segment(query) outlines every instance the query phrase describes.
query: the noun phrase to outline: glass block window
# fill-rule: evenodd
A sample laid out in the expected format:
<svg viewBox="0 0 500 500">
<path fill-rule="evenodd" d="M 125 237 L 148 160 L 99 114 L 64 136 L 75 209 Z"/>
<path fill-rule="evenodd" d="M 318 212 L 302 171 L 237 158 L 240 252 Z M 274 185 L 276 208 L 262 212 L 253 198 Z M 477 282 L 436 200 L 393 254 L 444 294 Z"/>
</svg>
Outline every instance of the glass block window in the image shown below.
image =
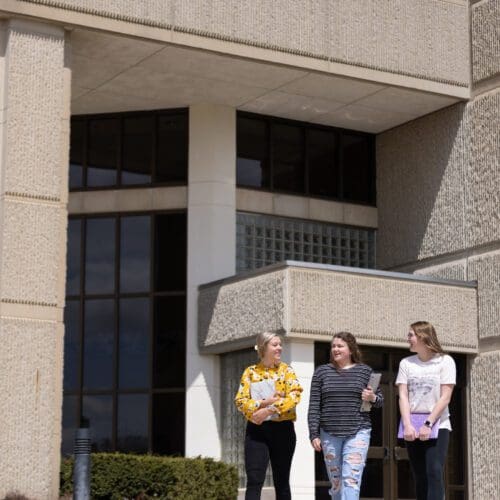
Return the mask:
<svg viewBox="0 0 500 500">
<path fill-rule="evenodd" d="M 246 367 L 257 362 L 257 356 L 254 349 L 247 349 L 228 353 L 221 355 L 221 410 L 222 420 L 221 424 L 222 434 L 222 459 L 226 462 L 237 466 L 240 484 L 239 487 L 245 487 L 246 483 L 246 479 L 244 459 L 244 444 L 246 424 L 246 419 L 236 408 L 234 401 L 234 397 L 238 389 L 241 376 Z M 270 467 L 268 469 L 264 486 L 272 486 L 272 477 Z"/>
<path fill-rule="evenodd" d="M 340 226 L 328 223 L 312 222 L 281 217 L 239 212 L 237 216 L 237 272 L 255 269 L 285 260 L 291 260 L 365 268 L 375 268 L 375 230 L 371 229 Z"/>
</svg>

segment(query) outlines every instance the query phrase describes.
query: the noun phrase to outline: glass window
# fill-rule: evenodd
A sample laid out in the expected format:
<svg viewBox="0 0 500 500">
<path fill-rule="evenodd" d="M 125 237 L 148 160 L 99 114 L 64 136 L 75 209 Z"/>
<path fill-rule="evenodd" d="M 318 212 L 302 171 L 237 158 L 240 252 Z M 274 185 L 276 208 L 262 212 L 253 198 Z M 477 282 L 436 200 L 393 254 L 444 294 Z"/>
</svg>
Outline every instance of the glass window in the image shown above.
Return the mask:
<svg viewBox="0 0 500 500">
<path fill-rule="evenodd" d="M 64 311 L 65 334 L 64 339 L 64 390 L 74 390 L 78 389 L 79 379 L 80 353 L 80 300 L 67 300 Z"/>
<path fill-rule="evenodd" d="M 88 300 L 85 302 L 84 323 L 84 334 L 83 385 L 85 389 L 111 389 L 113 385 L 114 339 L 114 300 L 110 299 L 101 299 L 97 300 Z"/>
<path fill-rule="evenodd" d="M 151 315 L 150 306 L 150 299 L 146 297 L 140 298 L 124 298 L 120 300 L 119 327 L 119 388 L 149 388 L 149 371 L 150 367 L 149 358 L 150 334 L 150 319 Z"/>
<path fill-rule="evenodd" d="M 188 146 L 188 117 L 186 112 L 176 114 L 167 114 L 158 116 L 158 138 L 157 151 L 156 174 L 155 182 L 187 183 Z"/>
<path fill-rule="evenodd" d="M 155 336 L 154 349 L 155 354 L 154 365 L 154 386 L 157 388 L 180 387 L 184 387 L 185 383 L 185 364 L 184 360 L 186 351 L 185 331 L 186 317 L 186 310 L 185 297 L 156 297 L 154 307 L 154 316 L 155 320 L 154 325 Z"/>
<path fill-rule="evenodd" d="M 170 393 L 168 394 L 156 394 L 153 398 L 153 453 L 173 455 L 184 455 L 184 418 L 185 398 L 184 393 Z M 172 429 L 177 430 L 172 433 Z"/>
<path fill-rule="evenodd" d="M 237 124 L 237 185 L 242 186 L 269 188 L 270 184 L 270 177 L 268 153 L 269 144 L 268 131 L 268 125 L 266 121 L 262 120 L 243 117 L 238 117 Z"/>
<path fill-rule="evenodd" d="M 81 188 L 83 185 L 84 151 L 85 143 L 85 131 L 86 121 L 75 121 L 77 120 L 71 122 L 70 141 L 70 157 L 69 180 L 69 189 Z"/>
<path fill-rule="evenodd" d="M 146 116 L 132 117 L 123 119 L 123 139 L 122 154 L 121 183 L 124 185 L 133 185 L 150 184 L 152 179 L 152 171 L 154 131 L 154 118 L 151 114 Z"/>
<path fill-rule="evenodd" d="M 93 218 L 87 220 L 86 229 L 86 249 L 85 258 L 86 262 L 85 283 L 85 290 L 87 294 L 102 294 L 115 292 L 115 218 Z"/>
<path fill-rule="evenodd" d="M 143 292 L 150 290 L 150 257 L 151 239 L 150 226 L 151 216 L 121 217 L 120 242 L 120 290 L 122 293 L 131 292 Z"/>
<path fill-rule="evenodd" d="M 78 295 L 80 292 L 80 269 L 81 265 L 80 261 L 81 253 L 81 233 L 82 223 L 81 219 L 70 219 L 68 223 L 67 261 L 66 292 L 67 295 Z"/>
<path fill-rule="evenodd" d="M 155 291 L 161 291 L 185 290 L 186 285 L 186 218 L 184 214 L 170 214 L 168 215 L 156 215 L 155 220 Z"/>
<path fill-rule="evenodd" d="M 112 397 L 105 395 L 88 395 L 82 397 L 82 425 L 91 428 L 92 451 L 97 452 L 111 451 L 113 449 L 112 442 Z"/>
<path fill-rule="evenodd" d="M 346 201 L 363 201 L 374 202 L 374 181 L 372 168 L 370 168 L 373 162 L 373 142 L 372 138 L 368 136 L 350 134 L 344 133 L 341 139 L 341 154 L 342 170 L 343 196 Z"/>
<path fill-rule="evenodd" d="M 307 134 L 307 144 L 308 158 L 307 158 L 309 178 L 309 194 L 314 195 L 335 198 L 339 196 L 338 187 L 338 173 L 336 161 L 336 135 L 332 132 L 319 129 L 310 129 Z"/>
<path fill-rule="evenodd" d="M 145 394 L 123 394 L 118 397 L 117 447 L 116 445 L 117 450 L 127 452 L 146 453 L 148 450 L 148 405 L 149 397 Z"/>
<path fill-rule="evenodd" d="M 304 180 L 304 136 L 303 129 L 297 126 L 281 124 L 273 124 L 271 137 L 272 142 L 273 160 L 273 186 L 275 190 L 300 193 L 305 193 Z"/>
<path fill-rule="evenodd" d="M 94 119 L 89 121 L 89 136 L 87 178 L 87 186 L 92 187 L 115 186 L 117 182 L 117 173 L 119 142 L 119 135 L 120 123 L 118 119 Z"/>
<path fill-rule="evenodd" d="M 62 445 L 61 452 L 65 457 L 74 453 L 74 443 L 76 430 L 79 426 L 77 415 L 78 396 L 72 395 L 66 395 L 63 400 L 62 417 Z"/>
</svg>

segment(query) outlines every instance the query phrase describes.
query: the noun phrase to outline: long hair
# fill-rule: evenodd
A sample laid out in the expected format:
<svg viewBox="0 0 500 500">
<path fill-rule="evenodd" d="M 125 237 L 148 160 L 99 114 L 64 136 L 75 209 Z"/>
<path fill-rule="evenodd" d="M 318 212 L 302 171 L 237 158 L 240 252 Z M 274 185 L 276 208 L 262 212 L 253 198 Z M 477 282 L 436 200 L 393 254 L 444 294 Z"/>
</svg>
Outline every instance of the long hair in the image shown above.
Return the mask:
<svg viewBox="0 0 500 500">
<path fill-rule="evenodd" d="M 351 362 L 356 363 L 362 363 L 362 355 L 354 335 L 349 332 L 339 332 L 334 334 L 331 343 L 331 348 L 335 339 L 340 339 L 346 343 L 350 351 L 351 358 Z M 332 353 L 330 348 L 330 361 L 336 368 L 337 366 L 336 362 L 333 359 Z"/>
<path fill-rule="evenodd" d="M 283 342 L 281 335 L 273 332 L 266 331 L 257 335 L 255 349 L 257 352 L 259 359 L 262 360 L 265 354 L 266 349 L 268 344 L 274 337 L 278 337 Z"/>
<path fill-rule="evenodd" d="M 432 352 L 440 354 L 444 354 L 444 351 L 441 346 L 438 339 L 434 326 L 430 323 L 426 321 L 417 321 L 410 325 L 410 327 L 414 332 L 417 337 L 429 348 Z"/>
</svg>

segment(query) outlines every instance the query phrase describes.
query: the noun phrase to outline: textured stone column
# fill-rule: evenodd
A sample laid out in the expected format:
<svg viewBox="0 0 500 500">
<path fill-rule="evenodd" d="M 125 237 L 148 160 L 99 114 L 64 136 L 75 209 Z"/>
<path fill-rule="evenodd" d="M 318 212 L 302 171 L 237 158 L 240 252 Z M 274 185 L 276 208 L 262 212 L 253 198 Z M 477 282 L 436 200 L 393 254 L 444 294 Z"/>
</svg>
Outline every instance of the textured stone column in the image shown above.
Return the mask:
<svg viewBox="0 0 500 500">
<path fill-rule="evenodd" d="M 236 109 L 209 104 L 200 104 L 191 107 L 189 117 L 189 175 L 188 200 L 187 352 L 186 367 L 186 442 L 185 452 L 187 456 L 205 455 L 220 458 L 221 453 L 220 434 L 220 369 L 218 356 L 199 354 L 197 329 L 198 285 L 235 274 L 236 230 L 236 199 L 235 195 L 236 159 Z"/>
<path fill-rule="evenodd" d="M 297 406 L 297 419 L 295 425 L 295 429 L 297 437 L 297 444 L 292 465 L 290 480 L 293 499 L 315 499 L 315 453 L 309 441 L 309 434 L 307 416 L 309 401 L 311 380 L 314 372 L 314 342 L 292 339 L 288 339 L 285 346 L 284 360 L 292 366 L 303 388 L 301 403 Z"/>
<path fill-rule="evenodd" d="M 0 367 L 0 393 L 2 397 L 0 408 L 0 497 L 15 491 L 30 498 L 43 499 L 57 499 L 59 478 L 62 388 L 63 334 L 62 316 L 64 301 L 67 183 L 69 128 L 70 68 L 65 52 L 68 48 L 63 28 L 13 18 L 0 24 Z"/>
</svg>

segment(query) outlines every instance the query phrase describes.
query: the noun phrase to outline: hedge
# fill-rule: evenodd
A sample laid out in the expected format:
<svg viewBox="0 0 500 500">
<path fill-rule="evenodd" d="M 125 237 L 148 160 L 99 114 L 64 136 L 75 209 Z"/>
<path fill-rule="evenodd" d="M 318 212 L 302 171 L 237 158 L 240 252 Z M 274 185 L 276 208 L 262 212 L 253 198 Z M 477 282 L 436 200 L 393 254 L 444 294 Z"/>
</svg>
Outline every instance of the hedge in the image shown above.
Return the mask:
<svg viewBox="0 0 500 500">
<path fill-rule="evenodd" d="M 196 500 L 200 499 L 213 500 L 233 500 L 237 497 L 238 483 L 238 475 L 235 467 L 209 458 L 196 458 L 164 457 L 149 455 L 137 455 L 117 453 L 96 453 L 91 455 L 91 498 L 96 499 L 107 499 L 112 500 L 133 499 Z M 73 458 L 62 459 L 60 478 L 60 495 L 64 496 L 72 493 Z"/>
</svg>

